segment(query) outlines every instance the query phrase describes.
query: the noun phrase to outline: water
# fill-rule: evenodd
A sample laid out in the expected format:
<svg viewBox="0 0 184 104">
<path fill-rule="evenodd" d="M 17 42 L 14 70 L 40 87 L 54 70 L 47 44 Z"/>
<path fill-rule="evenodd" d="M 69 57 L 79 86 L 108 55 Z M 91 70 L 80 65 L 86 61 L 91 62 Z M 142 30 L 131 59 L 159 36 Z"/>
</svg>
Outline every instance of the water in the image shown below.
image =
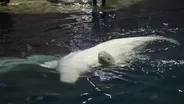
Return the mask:
<svg viewBox="0 0 184 104">
<path fill-rule="evenodd" d="M 102 103 L 111 104 L 148 104 L 146 103 L 153 104 L 183 104 L 184 102 L 184 79 L 184 54 L 183 43 L 184 11 L 181 0 L 148 0 L 132 6 L 126 9 L 119 9 L 115 11 L 108 12 L 84 13 L 86 12 L 65 13 L 29 14 L 16 14 L 0 13 L 0 86 L 0 101 L 4 104 L 77 104 L 98 104 Z M 82 76 L 80 79 L 75 85 L 64 84 L 59 81 L 59 75 L 55 73 L 50 72 L 50 69 L 39 67 L 37 64 L 47 60 L 57 59 L 70 52 L 91 47 L 101 42 L 120 37 L 148 36 L 154 34 L 176 39 L 180 42 L 180 46 L 161 42 L 147 46 L 147 50 L 144 54 L 149 56 L 149 58 L 140 60 L 134 60 L 130 67 L 120 68 L 115 68 L 111 71 L 104 70 L 102 76 L 99 71 L 90 74 L 88 78 Z"/>
</svg>

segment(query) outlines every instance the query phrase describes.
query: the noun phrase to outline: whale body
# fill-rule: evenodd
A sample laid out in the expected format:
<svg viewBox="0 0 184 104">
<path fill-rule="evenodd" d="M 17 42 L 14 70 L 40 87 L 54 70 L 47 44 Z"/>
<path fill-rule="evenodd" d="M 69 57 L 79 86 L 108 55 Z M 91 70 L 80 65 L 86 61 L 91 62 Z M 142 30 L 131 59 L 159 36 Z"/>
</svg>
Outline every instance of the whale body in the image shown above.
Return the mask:
<svg viewBox="0 0 184 104">
<path fill-rule="evenodd" d="M 113 39 L 99 44 L 95 46 L 88 49 L 78 51 L 69 53 L 69 54 L 63 57 L 58 61 L 47 62 L 43 64 L 41 64 L 41 66 L 51 68 L 56 68 L 60 75 L 60 81 L 67 83 L 73 84 L 79 79 L 80 75 L 90 71 L 92 68 L 100 66 L 100 64 L 98 61 L 98 53 L 102 51 L 104 51 L 108 53 L 113 57 L 115 62 L 117 65 L 120 64 L 126 63 L 126 61 L 134 59 L 137 53 L 138 52 L 144 48 L 144 46 L 145 46 L 152 41 L 162 40 L 170 42 L 175 44 L 179 44 L 176 40 L 168 38 L 161 36 L 143 36 L 141 37 L 135 37 L 123 38 Z"/>
</svg>

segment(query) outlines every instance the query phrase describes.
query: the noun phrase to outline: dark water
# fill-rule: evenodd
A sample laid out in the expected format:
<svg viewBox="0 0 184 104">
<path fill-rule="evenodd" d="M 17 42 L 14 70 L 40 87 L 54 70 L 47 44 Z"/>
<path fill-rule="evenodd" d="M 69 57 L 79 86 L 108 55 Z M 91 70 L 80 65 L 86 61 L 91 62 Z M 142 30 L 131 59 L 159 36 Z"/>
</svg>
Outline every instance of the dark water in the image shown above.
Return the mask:
<svg viewBox="0 0 184 104">
<path fill-rule="evenodd" d="M 132 6 L 127 9 L 121 9 L 116 11 L 99 13 L 99 12 L 88 13 L 48 14 L 16 14 L 0 13 L 0 55 L 1 59 L 0 76 L 0 100 L 1 104 L 86 104 L 99 104 L 103 103 L 108 104 L 164 104 L 184 104 L 184 98 L 184 47 L 183 37 L 184 29 L 184 9 L 182 0 L 148 0 Z M 135 60 L 131 66 L 123 69 L 128 69 L 123 71 L 116 67 L 114 71 L 107 72 L 104 76 L 92 75 L 88 79 L 82 78 L 74 85 L 64 84 L 60 82 L 57 74 L 53 73 L 45 72 L 46 69 L 31 63 L 31 61 L 23 58 L 33 55 L 38 55 L 38 60 L 41 60 L 39 55 L 45 55 L 56 58 L 52 55 L 64 55 L 72 51 L 89 48 L 101 42 L 115 38 L 122 37 L 147 36 L 154 34 L 176 39 L 181 44 L 178 46 L 167 43 L 159 43 L 147 47 L 155 51 L 144 54 L 151 56 L 150 58 L 145 60 Z M 13 57 L 14 59 L 7 60 L 6 57 Z M 2 70 L 11 70 L 7 72 L 3 72 Z M 163 49 L 168 48 L 167 51 Z M 46 60 L 44 56 L 43 59 Z"/>
</svg>

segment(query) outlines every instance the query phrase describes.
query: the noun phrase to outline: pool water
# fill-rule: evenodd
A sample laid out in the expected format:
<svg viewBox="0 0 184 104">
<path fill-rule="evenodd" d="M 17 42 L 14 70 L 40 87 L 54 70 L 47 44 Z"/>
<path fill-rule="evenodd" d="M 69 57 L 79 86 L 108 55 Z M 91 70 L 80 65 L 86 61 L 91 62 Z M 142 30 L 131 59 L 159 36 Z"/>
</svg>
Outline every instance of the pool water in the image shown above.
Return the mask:
<svg viewBox="0 0 184 104">
<path fill-rule="evenodd" d="M 184 9 L 181 0 L 148 0 L 136 4 L 129 7 L 107 12 L 97 12 L 97 11 L 90 13 L 81 12 L 69 13 L 56 13 L 34 14 L 17 14 L 0 12 L 0 100 L 1 104 L 102 104 L 156 104 L 184 104 L 184 98 L 184 41 L 183 43 L 184 35 Z M 71 52 L 88 48 L 105 41 L 116 38 L 120 38 L 140 36 L 148 36 L 153 34 L 173 38 L 178 41 L 181 45 L 176 45 L 165 42 L 160 42 L 146 46 L 147 51 L 142 54 L 149 56 L 149 58 L 139 59 L 133 61 L 131 66 L 122 68 L 113 68 L 109 71 L 105 70 L 103 75 L 100 75 L 98 70 L 90 74 L 88 78 L 82 77 L 73 85 L 63 83 L 59 81 L 59 75 L 55 73 L 50 72 L 50 69 L 40 67 L 36 64 L 43 62 L 59 58 Z"/>
</svg>

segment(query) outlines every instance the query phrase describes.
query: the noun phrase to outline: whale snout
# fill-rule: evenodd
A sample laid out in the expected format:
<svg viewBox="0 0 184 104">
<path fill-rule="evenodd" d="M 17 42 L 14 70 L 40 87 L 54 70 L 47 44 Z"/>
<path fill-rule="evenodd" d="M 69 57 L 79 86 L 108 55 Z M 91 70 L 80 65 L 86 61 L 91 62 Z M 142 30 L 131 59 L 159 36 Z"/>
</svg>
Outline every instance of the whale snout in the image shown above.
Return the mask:
<svg viewBox="0 0 184 104">
<path fill-rule="evenodd" d="M 114 59 L 110 54 L 105 51 L 102 51 L 98 53 L 98 62 L 103 65 L 110 65 L 114 64 Z"/>
</svg>

